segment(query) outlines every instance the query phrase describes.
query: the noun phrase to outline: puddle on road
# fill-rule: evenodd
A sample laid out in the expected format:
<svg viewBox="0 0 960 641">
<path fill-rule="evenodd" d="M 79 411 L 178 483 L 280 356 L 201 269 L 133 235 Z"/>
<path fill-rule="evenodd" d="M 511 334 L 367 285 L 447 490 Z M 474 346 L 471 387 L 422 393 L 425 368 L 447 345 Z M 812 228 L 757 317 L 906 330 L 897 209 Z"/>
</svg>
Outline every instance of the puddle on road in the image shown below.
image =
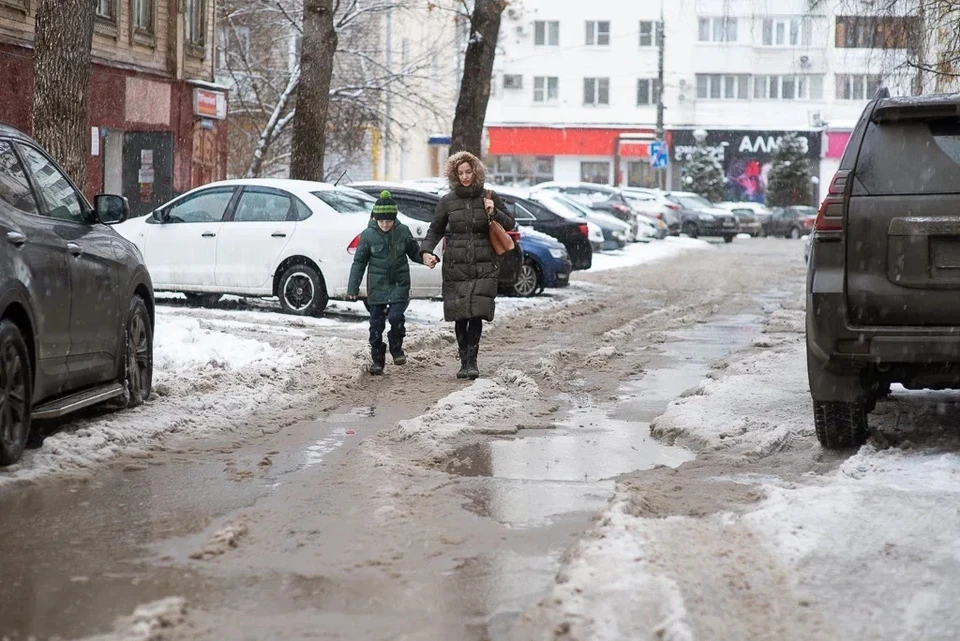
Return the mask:
<svg viewBox="0 0 960 641">
<path fill-rule="evenodd" d="M 622 384 L 616 402 L 606 405 L 581 407 L 571 412 L 566 420 L 549 430 L 521 431 L 518 437 L 471 445 L 460 449 L 447 471 L 473 480 L 464 490 L 466 510 L 501 523 L 509 529 L 500 555 L 475 557 L 456 572 L 457 580 L 484 586 L 482 616 L 478 614 L 478 626 L 484 639 L 509 639 L 509 631 L 525 605 L 534 602 L 550 589 L 559 568 L 561 554 L 572 544 L 570 533 L 583 531 L 592 515 L 605 509 L 615 490 L 615 478 L 622 474 L 663 465 L 675 467 L 696 457 L 690 450 L 666 445 L 649 436 L 649 422 L 659 416 L 671 401 L 701 382 L 717 361 L 750 344 L 760 333 L 763 316 L 746 314 L 719 318 L 692 328 L 668 333 L 668 342 L 662 345 L 643 376 Z M 522 549 L 532 536 L 537 542 L 537 552 Z"/>
</svg>

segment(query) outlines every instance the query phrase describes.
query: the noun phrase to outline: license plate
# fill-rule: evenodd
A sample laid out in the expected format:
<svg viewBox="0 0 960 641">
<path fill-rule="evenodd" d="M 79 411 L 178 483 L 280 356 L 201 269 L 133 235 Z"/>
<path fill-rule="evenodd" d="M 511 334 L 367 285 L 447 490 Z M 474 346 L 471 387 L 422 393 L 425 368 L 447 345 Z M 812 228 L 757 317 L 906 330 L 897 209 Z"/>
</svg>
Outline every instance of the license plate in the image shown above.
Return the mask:
<svg viewBox="0 0 960 641">
<path fill-rule="evenodd" d="M 563 281 L 568 279 L 569 275 L 567 274 L 559 273 L 557 276 L 558 280 L 559 280 Z"/>
</svg>

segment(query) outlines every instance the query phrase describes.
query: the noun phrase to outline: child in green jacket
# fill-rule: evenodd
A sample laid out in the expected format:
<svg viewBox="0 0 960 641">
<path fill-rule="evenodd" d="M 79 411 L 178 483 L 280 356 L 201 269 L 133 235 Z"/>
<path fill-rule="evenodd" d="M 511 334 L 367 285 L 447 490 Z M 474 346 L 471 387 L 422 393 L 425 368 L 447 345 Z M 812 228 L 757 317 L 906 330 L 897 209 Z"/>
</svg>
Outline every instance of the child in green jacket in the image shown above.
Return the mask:
<svg viewBox="0 0 960 641">
<path fill-rule="evenodd" d="M 373 375 L 382 375 L 385 365 L 386 347 L 382 339 L 386 323 L 389 319 L 391 328 L 388 334 L 389 349 L 395 365 L 402 365 L 407 361 L 402 346 L 405 330 L 405 312 L 409 303 L 411 282 L 408 258 L 420 264 L 424 262 L 419 246 L 408 227 L 396 221 L 398 208 L 389 191 L 383 191 L 373 209 L 372 218 L 367 228 L 361 233 L 349 279 L 347 295 L 352 301 L 357 299 L 364 272 L 368 270 L 367 289 L 367 298 L 370 314 L 369 338 L 372 362 L 368 371 Z"/>
</svg>

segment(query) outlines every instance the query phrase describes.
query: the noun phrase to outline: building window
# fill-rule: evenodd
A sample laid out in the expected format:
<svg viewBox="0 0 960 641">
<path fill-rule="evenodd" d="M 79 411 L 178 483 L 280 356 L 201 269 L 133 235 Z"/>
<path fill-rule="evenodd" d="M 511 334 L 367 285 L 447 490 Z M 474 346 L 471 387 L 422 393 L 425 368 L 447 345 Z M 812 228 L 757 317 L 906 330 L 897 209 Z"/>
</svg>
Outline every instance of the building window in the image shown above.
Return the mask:
<svg viewBox="0 0 960 641">
<path fill-rule="evenodd" d="M 845 74 L 838 74 L 836 77 L 836 98 L 839 100 L 871 100 L 882 85 L 882 79 L 880 75 L 860 74 L 853 75 Z"/>
<path fill-rule="evenodd" d="M 835 45 L 839 48 L 902 49 L 910 48 L 918 44 L 919 36 L 918 29 L 919 23 L 916 17 L 849 16 L 851 17 L 836 17 L 836 36 Z"/>
<path fill-rule="evenodd" d="M 658 187 L 658 176 L 657 171 L 651 167 L 649 161 L 645 160 L 643 161 L 631 161 L 627 163 L 627 185 L 633 187 L 654 188 Z"/>
<path fill-rule="evenodd" d="M 132 13 L 133 27 L 134 31 L 152 35 L 155 31 L 154 22 L 155 0 L 133 0 L 132 5 L 133 9 Z"/>
<path fill-rule="evenodd" d="M 591 46 L 610 46 L 610 21 L 588 21 L 586 24 L 586 45 Z"/>
<path fill-rule="evenodd" d="M 101 19 L 111 22 L 116 22 L 116 0 L 96 0 L 96 16 Z"/>
<path fill-rule="evenodd" d="M 746 100 L 750 98 L 750 75 L 696 74 L 697 99 L 724 100 Z"/>
<path fill-rule="evenodd" d="M 206 0 L 185 0 L 185 32 L 187 40 L 194 45 L 201 46 L 205 44 L 206 6 Z"/>
<path fill-rule="evenodd" d="M 698 38 L 700 42 L 715 42 L 719 43 L 724 42 L 730 43 L 737 42 L 738 38 L 738 26 L 736 18 L 726 17 L 716 17 L 712 18 L 700 18 L 698 25 Z"/>
<path fill-rule="evenodd" d="M 503 85 L 504 89 L 522 89 L 523 83 L 523 76 L 518 74 L 505 74 L 503 78 Z"/>
<path fill-rule="evenodd" d="M 559 81 L 558 77 L 534 77 L 534 102 L 539 103 L 554 103 L 558 101 L 558 87 Z"/>
<path fill-rule="evenodd" d="M 763 20 L 762 33 L 762 41 L 764 46 L 810 46 L 812 39 L 812 23 L 807 19 L 795 17 L 791 18 L 775 19 L 769 18 Z"/>
<path fill-rule="evenodd" d="M 610 184 L 610 163 L 605 160 L 600 162 L 581 162 L 581 182 L 597 184 Z"/>
<path fill-rule="evenodd" d="M 534 25 L 535 29 L 535 46 L 559 46 L 559 21 L 535 21 Z"/>
<path fill-rule="evenodd" d="M 609 78 L 584 78 L 584 105 L 609 105 Z"/>
<path fill-rule="evenodd" d="M 30 9 L 30 0 L 0 0 L 0 5 L 8 6 L 26 13 L 29 13 Z"/>
<path fill-rule="evenodd" d="M 659 81 L 656 79 L 638 79 L 637 106 L 654 105 L 658 103 L 660 98 Z"/>
<path fill-rule="evenodd" d="M 493 177 L 495 184 L 506 185 L 533 185 L 554 180 L 554 157 L 514 156 L 495 156 L 493 164 Z"/>
<path fill-rule="evenodd" d="M 656 31 L 656 23 L 651 21 L 641 21 L 639 24 L 639 43 L 640 47 L 652 47 L 657 45 L 655 37 Z"/>
<path fill-rule="evenodd" d="M 250 27 L 243 26 L 237 27 L 228 24 L 217 28 L 217 67 L 220 69 L 245 68 L 244 63 L 250 62 Z M 291 46 L 295 46 L 296 42 L 291 40 Z M 297 57 L 297 64 L 300 58 Z"/>
<path fill-rule="evenodd" d="M 798 76 L 758 75 L 755 79 L 755 97 L 759 99 L 780 100 L 821 100 L 823 96 L 823 76 L 809 75 Z"/>
</svg>

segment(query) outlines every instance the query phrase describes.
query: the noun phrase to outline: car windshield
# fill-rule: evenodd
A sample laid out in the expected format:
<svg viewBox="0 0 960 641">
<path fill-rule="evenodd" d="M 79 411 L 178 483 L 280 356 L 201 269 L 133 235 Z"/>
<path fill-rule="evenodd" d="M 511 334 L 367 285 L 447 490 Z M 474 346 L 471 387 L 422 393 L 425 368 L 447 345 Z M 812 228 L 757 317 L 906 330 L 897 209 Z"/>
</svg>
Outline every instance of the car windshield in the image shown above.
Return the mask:
<svg viewBox="0 0 960 641">
<path fill-rule="evenodd" d="M 682 206 L 687 209 L 699 209 L 712 207 L 712 204 L 704 198 L 699 196 L 678 196 L 677 199 Z"/>
<path fill-rule="evenodd" d="M 337 189 L 311 192 L 313 195 L 331 207 L 340 214 L 365 214 L 370 215 L 376 199 L 358 190 L 339 188 Z"/>
<path fill-rule="evenodd" d="M 550 196 L 543 198 L 539 201 L 542 205 L 557 215 L 570 220 L 579 220 L 585 217 L 585 214 L 578 210 L 569 201 L 565 202 L 563 199 Z"/>
</svg>

